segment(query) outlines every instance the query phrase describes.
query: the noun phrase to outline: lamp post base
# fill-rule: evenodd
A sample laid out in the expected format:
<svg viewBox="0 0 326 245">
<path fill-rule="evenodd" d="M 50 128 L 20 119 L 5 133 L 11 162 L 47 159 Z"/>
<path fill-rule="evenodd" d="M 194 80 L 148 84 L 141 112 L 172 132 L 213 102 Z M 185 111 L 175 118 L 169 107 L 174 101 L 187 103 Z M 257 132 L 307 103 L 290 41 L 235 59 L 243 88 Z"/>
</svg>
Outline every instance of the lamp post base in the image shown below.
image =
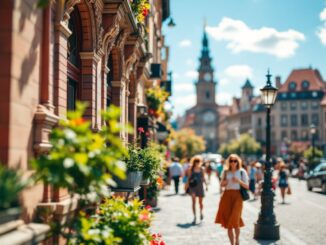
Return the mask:
<svg viewBox="0 0 326 245">
<path fill-rule="evenodd" d="M 280 238 L 280 233 L 279 229 L 280 225 L 278 224 L 263 224 L 255 223 L 254 236 L 255 239 L 268 240 L 279 240 Z"/>
</svg>

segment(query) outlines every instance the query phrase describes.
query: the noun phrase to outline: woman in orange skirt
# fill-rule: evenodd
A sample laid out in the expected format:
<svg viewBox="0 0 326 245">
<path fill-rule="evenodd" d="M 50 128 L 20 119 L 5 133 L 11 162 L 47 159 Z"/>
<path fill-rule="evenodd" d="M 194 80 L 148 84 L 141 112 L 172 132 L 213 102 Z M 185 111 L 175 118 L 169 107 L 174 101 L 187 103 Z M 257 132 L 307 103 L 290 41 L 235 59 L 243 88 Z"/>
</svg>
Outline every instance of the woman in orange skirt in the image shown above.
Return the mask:
<svg viewBox="0 0 326 245">
<path fill-rule="evenodd" d="M 235 154 L 231 154 L 226 161 L 226 165 L 222 174 L 222 180 L 221 184 L 225 189 L 220 201 L 218 211 L 216 216 L 215 223 L 218 223 L 228 230 L 228 234 L 230 241 L 231 245 L 239 245 L 240 226 L 241 227 L 245 226 L 241 217 L 243 202 L 242 197 L 240 193 L 240 185 L 247 189 L 249 188 L 248 181 L 248 176 L 246 171 L 241 168 L 241 158 Z"/>
</svg>

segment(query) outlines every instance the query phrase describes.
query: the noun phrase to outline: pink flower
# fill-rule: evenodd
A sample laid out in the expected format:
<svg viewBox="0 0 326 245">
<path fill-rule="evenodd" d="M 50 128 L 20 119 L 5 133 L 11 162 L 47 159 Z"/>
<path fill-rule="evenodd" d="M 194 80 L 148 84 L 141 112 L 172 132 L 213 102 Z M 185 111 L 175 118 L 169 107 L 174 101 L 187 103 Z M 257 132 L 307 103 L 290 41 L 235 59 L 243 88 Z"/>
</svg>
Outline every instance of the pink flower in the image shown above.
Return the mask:
<svg viewBox="0 0 326 245">
<path fill-rule="evenodd" d="M 139 133 L 144 133 L 145 132 L 144 129 L 145 128 L 139 127 L 138 130 Z"/>
</svg>

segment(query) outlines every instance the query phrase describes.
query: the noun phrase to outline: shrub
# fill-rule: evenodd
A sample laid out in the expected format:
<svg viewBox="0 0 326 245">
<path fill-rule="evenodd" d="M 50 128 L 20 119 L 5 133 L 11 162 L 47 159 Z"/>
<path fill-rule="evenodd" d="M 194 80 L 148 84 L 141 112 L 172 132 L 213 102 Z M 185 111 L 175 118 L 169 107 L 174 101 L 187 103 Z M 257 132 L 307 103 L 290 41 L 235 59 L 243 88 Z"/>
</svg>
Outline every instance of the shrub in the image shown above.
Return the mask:
<svg viewBox="0 0 326 245">
<path fill-rule="evenodd" d="M 152 218 L 151 212 L 147 209 L 142 207 L 142 202 L 135 200 L 129 203 L 125 203 L 123 199 L 116 198 L 118 199 L 106 199 L 104 203 L 100 205 L 99 215 L 101 222 L 108 225 L 113 231 L 114 236 L 121 239 L 121 244 L 124 245 L 136 244 L 139 245 L 147 245 L 151 239 L 149 229 Z"/>
<path fill-rule="evenodd" d="M 19 205 L 19 193 L 23 190 L 27 183 L 23 181 L 22 182 L 21 176 L 17 171 L 10 169 L 7 168 L 1 164 L 0 165 L 0 211 L 13 207 L 18 207 Z"/>
</svg>

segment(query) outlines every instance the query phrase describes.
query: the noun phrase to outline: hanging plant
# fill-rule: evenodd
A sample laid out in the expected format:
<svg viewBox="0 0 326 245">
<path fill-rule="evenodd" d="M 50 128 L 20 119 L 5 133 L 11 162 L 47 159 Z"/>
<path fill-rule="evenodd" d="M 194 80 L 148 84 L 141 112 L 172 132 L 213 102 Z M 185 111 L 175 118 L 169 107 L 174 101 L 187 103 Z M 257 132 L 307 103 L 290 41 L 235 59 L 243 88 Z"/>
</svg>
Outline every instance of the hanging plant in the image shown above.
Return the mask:
<svg viewBox="0 0 326 245">
<path fill-rule="evenodd" d="M 146 95 L 147 103 L 149 108 L 148 111 L 150 115 L 157 118 L 164 115 L 164 104 L 166 101 L 169 95 L 167 92 L 158 87 L 156 87 L 147 90 Z"/>
<path fill-rule="evenodd" d="M 131 5 L 132 10 L 136 18 L 139 23 L 144 23 L 146 18 L 148 15 L 150 11 L 150 5 L 148 0 L 129 0 L 129 1 Z"/>
</svg>

